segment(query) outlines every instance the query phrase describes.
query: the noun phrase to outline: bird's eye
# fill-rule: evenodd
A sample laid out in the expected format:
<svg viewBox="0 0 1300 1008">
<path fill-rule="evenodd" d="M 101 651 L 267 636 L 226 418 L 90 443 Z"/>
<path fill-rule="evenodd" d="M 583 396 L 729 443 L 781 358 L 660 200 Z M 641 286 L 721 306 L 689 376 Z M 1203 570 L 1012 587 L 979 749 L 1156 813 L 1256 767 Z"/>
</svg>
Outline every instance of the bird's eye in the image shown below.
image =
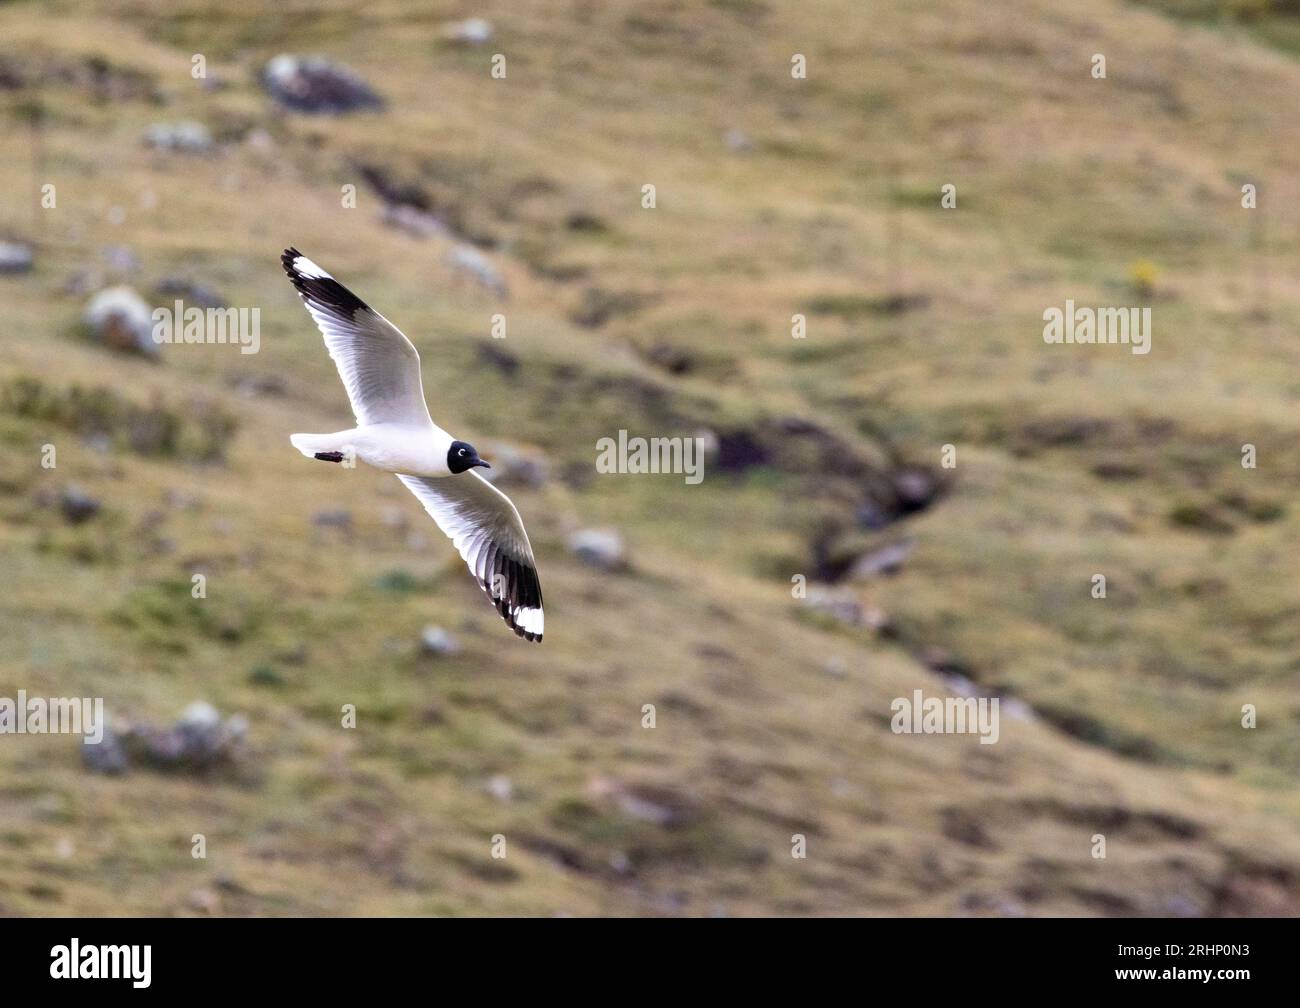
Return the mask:
<svg viewBox="0 0 1300 1008">
<path fill-rule="evenodd" d="M 458 454 L 463 457 L 467 455 L 467 450 L 463 448 L 458 450 Z"/>
</svg>

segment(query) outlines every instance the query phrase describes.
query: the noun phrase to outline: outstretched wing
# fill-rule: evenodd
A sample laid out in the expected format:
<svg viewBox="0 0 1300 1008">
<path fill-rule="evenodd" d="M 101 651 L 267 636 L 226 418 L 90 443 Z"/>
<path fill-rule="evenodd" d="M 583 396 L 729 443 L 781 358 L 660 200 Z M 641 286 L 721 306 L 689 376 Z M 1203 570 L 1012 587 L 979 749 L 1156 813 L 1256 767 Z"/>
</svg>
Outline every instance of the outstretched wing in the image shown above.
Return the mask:
<svg viewBox="0 0 1300 1008">
<path fill-rule="evenodd" d="M 283 252 L 281 263 L 324 337 L 328 352 L 336 364 L 358 424 L 395 423 L 409 425 L 431 423 L 423 392 L 418 351 L 403 333 L 294 247 Z"/>
<path fill-rule="evenodd" d="M 544 624 L 541 592 L 534 556 L 520 516 L 509 498 L 473 471 L 453 476 L 433 478 L 398 475 L 399 479 L 414 493 L 442 531 L 450 538 L 474 576 L 513 631 L 526 640 L 541 642 Z"/>
</svg>

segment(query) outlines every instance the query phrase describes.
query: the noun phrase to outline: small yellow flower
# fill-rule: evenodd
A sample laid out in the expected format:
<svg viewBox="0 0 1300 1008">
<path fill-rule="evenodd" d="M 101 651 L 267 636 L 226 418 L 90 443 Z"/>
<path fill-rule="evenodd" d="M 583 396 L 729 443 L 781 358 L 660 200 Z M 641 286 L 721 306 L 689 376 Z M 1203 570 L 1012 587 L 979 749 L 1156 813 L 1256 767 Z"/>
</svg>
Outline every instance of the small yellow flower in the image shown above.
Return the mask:
<svg viewBox="0 0 1300 1008">
<path fill-rule="evenodd" d="M 1149 260 L 1144 260 L 1135 261 L 1129 268 L 1129 279 L 1132 286 L 1140 295 L 1147 296 L 1151 295 L 1154 291 L 1159 271 L 1155 264 Z"/>
</svg>

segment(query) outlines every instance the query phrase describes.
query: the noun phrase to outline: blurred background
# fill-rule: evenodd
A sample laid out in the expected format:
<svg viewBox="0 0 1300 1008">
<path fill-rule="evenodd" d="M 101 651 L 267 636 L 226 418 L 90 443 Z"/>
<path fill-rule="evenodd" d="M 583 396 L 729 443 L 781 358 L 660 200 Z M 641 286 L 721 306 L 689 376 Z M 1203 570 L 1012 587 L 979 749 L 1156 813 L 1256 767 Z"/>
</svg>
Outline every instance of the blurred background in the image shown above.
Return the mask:
<svg viewBox="0 0 1300 1008">
<path fill-rule="evenodd" d="M 487 3 L 9 2 L 0 19 L 0 695 L 104 697 L 113 733 L 91 753 L 73 736 L 0 735 L 0 913 L 21 915 L 834 914 L 933 915 L 1289 915 L 1300 911 L 1297 430 L 1300 9 L 1268 0 L 897 2 L 750 0 Z M 513 638 L 416 501 L 390 475 L 305 461 L 287 435 L 352 426 L 341 382 L 277 260 L 293 244 L 399 325 L 421 350 L 432 415 L 481 450 L 526 520 L 544 584 L 548 632 L 540 647 Z M 1001 698 L 1001 739 L 891 733 L 890 701 L 916 691 Z M 1153 307 L 1152 350 L 1043 344 L 1043 310 L 1076 304 Z M 260 349 L 153 343 L 149 310 L 177 301 L 260 311 Z M 619 433 L 705 438 L 705 477 L 597 474 L 595 443 Z"/>
</svg>

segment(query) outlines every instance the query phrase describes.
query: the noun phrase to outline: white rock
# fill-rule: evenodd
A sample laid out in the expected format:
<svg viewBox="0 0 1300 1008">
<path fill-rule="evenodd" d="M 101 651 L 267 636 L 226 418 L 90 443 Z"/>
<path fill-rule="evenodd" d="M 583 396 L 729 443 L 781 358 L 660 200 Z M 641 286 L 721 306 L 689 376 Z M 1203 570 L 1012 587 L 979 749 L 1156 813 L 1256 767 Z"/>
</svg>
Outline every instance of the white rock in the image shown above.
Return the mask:
<svg viewBox="0 0 1300 1008">
<path fill-rule="evenodd" d="M 479 45 L 490 41 L 493 36 L 493 27 L 490 22 L 482 18 L 474 17 L 463 21 L 450 23 L 444 27 L 443 32 L 444 37 L 452 41 L 468 45 Z"/>
<path fill-rule="evenodd" d="M 459 653 L 460 646 L 448 631 L 441 627 L 435 626 L 429 626 L 422 631 L 421 638 L 422 649 L 426 654 L 439 655 L 453 655 Z"/>
<path fill-rule="evenodd" d="M 627 562 L 624 543 L 620 534 L 612 530 L 588 529 L 574 533 L 568 540 L 570 552 L 589 565 L 605 571 L 615 571 L 624 568 Z"/>
<path fill-rule="evenodd" d="M 139 352 L 151 356 L 158 356 L 162 347 L 152 339 L 152 313 L 148 304 L 130 287 L 118 286 L 99 291 L 91 300 L 84 313 L 84 321 L 102 343 L 119 350 Z"/>
<path fill-rule="evenodd" d="M 154 123 L 146 131 L 144 139 L 146 144 L 157 149 L 170 150 L 196 154 L 208 152 L 213 146 L 213 137 L 208 128 L 201 123 L 191 120 L 186 120 L 173 123 Z"/>
<path fill-rule="evenodd" d="M 0 274 L 18 274 L 28 272 L 33 268 L 34 259 L 31 248 L 26 245 L 8 242 L 0 242 Z"/>
<path fill-rule="evenodd" d="M 507 297 L 508 291 L 505 279 L 498 269 L 487 256 L 474 246 L 464 243 L 453 246 L 447 258 L 453 274 L 467 276 L 481 286 L 502 298 Z"/>
<path fill-rule="evenodd" d="M 221 718 L 219 713 L 213 705 L 205 701 L 196 701 L 187 706 L 182 713 L 179 720 L 180 725 L 204 728 L 213 728 L 220 724 Z"/>
</svg>

